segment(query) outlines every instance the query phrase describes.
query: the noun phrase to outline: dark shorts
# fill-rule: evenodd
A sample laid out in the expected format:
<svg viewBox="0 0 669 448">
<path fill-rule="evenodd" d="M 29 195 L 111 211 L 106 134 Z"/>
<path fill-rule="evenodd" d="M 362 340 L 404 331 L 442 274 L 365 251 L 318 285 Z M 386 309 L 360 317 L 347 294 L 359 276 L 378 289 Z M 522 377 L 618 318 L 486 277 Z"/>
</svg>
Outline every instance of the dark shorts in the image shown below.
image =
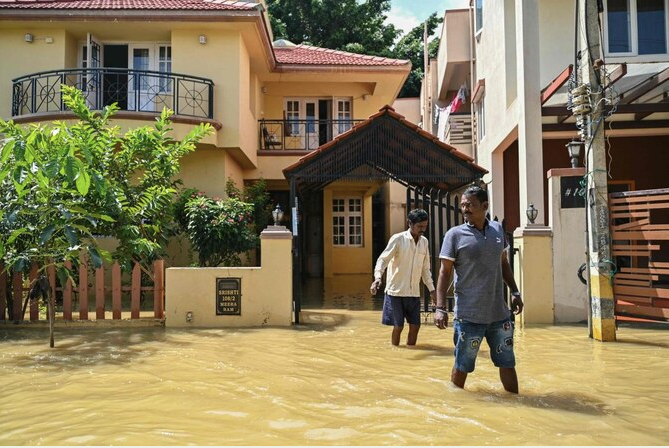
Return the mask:
<svg viewBox="0 0 669 448">
<path fill-rule="evenodd" d="M 469 373 L 474 371 L 476 358 L 482 341 L 485 338 L 490 349 L 490 355 L 494 365 L 500 368 L 515 368 L 515 359 L 513 345 L 514 324 L 511 318 L 489 324 L 478 324 L 455 318 L 453 326 L 454 330 L 455 360 L 455 368 L 464 373 Z"/>
<path fill-rule="evenodd" d="M 403 327 L 405 321 L 412 325 L 421 325 L 421 305 L 419 297 L 398 297 L 385 294 L 384 299 L 382 318 L 382 324 L 387 325 L 391 325 L 397 327 Z"/>
</svg>

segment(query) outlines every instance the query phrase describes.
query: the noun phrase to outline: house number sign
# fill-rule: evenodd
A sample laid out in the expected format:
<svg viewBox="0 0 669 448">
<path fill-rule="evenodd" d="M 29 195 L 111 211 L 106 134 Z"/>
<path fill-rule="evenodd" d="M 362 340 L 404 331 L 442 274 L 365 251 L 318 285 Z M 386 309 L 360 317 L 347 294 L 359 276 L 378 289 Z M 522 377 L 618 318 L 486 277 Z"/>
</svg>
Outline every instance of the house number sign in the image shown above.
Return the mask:
<svg viewBox="0 0 669 448">
<path fill-rule="evenodd" d="M 241 315 L 241 278 L 216 278 L 216 315 Z"/>
</svg>

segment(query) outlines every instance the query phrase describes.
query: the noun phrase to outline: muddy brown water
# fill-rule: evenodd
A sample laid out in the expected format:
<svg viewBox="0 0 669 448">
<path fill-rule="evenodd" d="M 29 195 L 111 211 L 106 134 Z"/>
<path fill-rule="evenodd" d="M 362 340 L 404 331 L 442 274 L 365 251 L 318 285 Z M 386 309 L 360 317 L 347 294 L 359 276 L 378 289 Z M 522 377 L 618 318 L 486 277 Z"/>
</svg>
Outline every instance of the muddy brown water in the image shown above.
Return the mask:
<svg viewBox="0 0 669 448">
<path fill-rule="evenodd" d="M 416 348 L 390 346 L 390 328 L 380 325 L 380 302 L 363 294 L 335 294 L 306 303 L 301 324 L 291 328 L 208 329 L 185 330 L 117 327 L 94 328 L 56 327 L 56 348 L 48 348 L 48 329 L 0 326 L 0 445 L 665 445 L 669 444 L 669 327 L 658 325 L 620 325 L 617 342 L 602 343 L 589 338 L 586 325 L 530 326 L 515 329 L 520 395 L 504 393 L 485 344 L 463 391 L 448 381 L 453 359 L 452 328 L 440 331 L 428 321 L 421 330 Z"/>
</svg>

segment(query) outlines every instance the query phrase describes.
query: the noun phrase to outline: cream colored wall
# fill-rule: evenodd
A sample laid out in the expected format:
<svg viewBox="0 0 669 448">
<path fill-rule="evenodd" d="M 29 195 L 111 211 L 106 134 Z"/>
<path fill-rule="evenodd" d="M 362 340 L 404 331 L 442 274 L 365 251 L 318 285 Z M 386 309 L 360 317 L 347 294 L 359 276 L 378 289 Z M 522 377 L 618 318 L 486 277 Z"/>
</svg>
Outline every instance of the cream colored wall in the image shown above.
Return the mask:
<svg viewBox="0 0 669 448">
<path fill-rule="evenodd" d="M 203 45 L 199 44 L 199 36 L 202 32 L 197 29 L 176 29 L 172 33 L 173 72 L 191 74 L 212 79 L 214 83 L 214 117 L 224 125 L 217 137 L 217 147 L 240 147 L 241 131 L 240 107 L 242 92 L 240 85 L 248 84 L 248 75 L 241 79 L 242 65 L 249 62 L 242 62 L 242 48 L 241 37 L 238 31 L 212 30 L 206 31 L 207 43 Z"/>
<path fill-rule="evenodd" d="M 584 232 L 574 232 L 574 229 L 585 229 L 585 208 L 561 208 L 560 179 L 564 176 L 583 176 L 585 172 L 584 168 L 568 169 L 553 170 L 549 171 L 549 202 L 550 206 L 549 225 L 553 232 L 552 254 L 553 258 L 553 273 L 555 322 L 580 322 L 587 321 L 588 291 L 586 286 L 577 280 L 577 272 L 582 263 L 586 261 L 585 251 L 587 246 Z M 587 278 L 587 271 L 582 275 Z"/>
<path fill-rule="evenodd" d="M 66 51 L 68 47 L 64 32 L 59 30 L 49 30 L 28 27 L 21 29 L 0 29 L 0 58 L 2 62 L 0 66 L 0 85 L 4 87 L 0 88 L 0 117 L 6 120 L 11 118 L 12 84 L 12 79 L 38 72 L 62 68 L 65 63 Z M 32 43 L 25 42 L 24 36 L 27 32 L 33 34 L 34 38 Z M 46 37 L 52 38 L 54 43 L 46 43 Z"/>
<path fill-rule="evenodd" d="M 240 190 L 244 188 L 244 178 L 245 180 L 244 172 L 234 158 L 228 153 L 226 156 L 226 162 L 225 177 L 224 181 L 226 183 L 228 178 L 232 179 Z M 221 176 L 223 176 L 223 172 L 221 172 Z"/>
<path fill-rule="evenodd" d="M 542 88 L 548 86 L 552 80 L 570 65 L 574 63 L 574 0 L 539 0 L 540 50 L 541 54 L 540 73 L 540 80 Z"/>
<path fill-rule="evenodd" d="M 261 236 L 262 259 L 260 268 L 167 268 L 165 276 L 165 326 L 170 327 L 193 328 L 253 327 L 270 326 L 290 326 L 293 320 L 292 303 L 292 235 L 284 227 L 278 229 L 268 228 Z M 216 315 L 216 278 L 241 278 L 241 315 Z M 186 316 L 190 312 L 193 320 L 187 321 Z"/>
<path fill-rule="evenodd" d="M 406 209 L 406 187 L 396 182 L 388 181 L 386 192 L 387 190 L 386 202 L 388 210 L 386 222 L 389 224 L 386 227 L 386 240 L 388 240 L 393 234 L 401 232 L 408 228 L 407 219 L 408 212 Z"/>
<path fill-rule="evenodd" d="M 517 229 L 514 233 L 514 247 L 518 249 L 514 261 L 514 274 L 525 305 L 522 315 L 522 322 L 526 324 L 554 324 L 554 318 L 552 236 L 549 228 L 531 224 L 526 227 Z"/>
<path fill-rule="evenodd" d="M 211 197 L 224 197 L 225 193 L 226 171 L 228 168 L 226 164 L 227 158 L 226 151 L 220 148 L 206 147 L 201 147 L 194 152 L 187 155 L 181 160 L 181 178 L 184 182 L 184 186 L 190 188 L 197 188 Z"/>
<path fill-rule="evenodd" d="M 507 76 L 505 54 L 501 49 L 500 43 L 505 41 L 505 32 L 515 33 L 515 29 L 509 31 L 505 27 L 505 21 L 499 19 L 505 17 L 504 8 L 505 2 L 486 2 L 484 9 L 484 27 L 475 43 L 475 73 L 472 80 L 472 93 L 479 80 L 485 80 L 486 136 L 479 142 L 477 153 L 477 163 L 490 171 L 483 179 L 487 182 L 497 178 L 497 173 L 491 169 L 492 165 L 492 153 L 518 123 L 518 114 L 515 102 L 507 106 L 507 95 L 506 90 Z M 496 186 L 491 184 L 491 213 L 498 214 L 503 204 L 496 204 L 494 190 Z"/>
<path fill-rule="evenodd" d="M 421 110 L 420 99 L 415 97 L 410 98 L 399 98 L 394 101 L 392 105 L 396 112 L 402 115 L 409 121 L 412 123 L 417 124 L 421 121 Z"/>
<path fill-rule="evenodd" d="M 338 183 L 340 184 L 326 187 L 323 191 L 324 227 L 323 232 L 324 244 L 323 255 L 324 277 L 330 277 L 340 274 L 371 274 L 373 270 L 372 261 L 372 195 L 377 186 Z M 340 248 L 332 245 L 332 198 L 338 194 L 355 194 L 363 196 L 363 246 L 359 248 L 355 247 L 348 247 Z"/>
<path fill-rule="evenodd" d="M 239 69 L 239 83 L 238 87 L 239 93 L 239 103 L 237 106 L 239 113 L 239 146 L 244 152 L 254 166 L 257 166 L 258 133 L 258 129 L 254 111 L 255 105 L 252 100 L 255 95 L 251 92 L 255 86 L 252 82 L 252 77 L 250 63 L 250 56 L 243 39 L 239 39 L 240 50 Z"/>
</svg>

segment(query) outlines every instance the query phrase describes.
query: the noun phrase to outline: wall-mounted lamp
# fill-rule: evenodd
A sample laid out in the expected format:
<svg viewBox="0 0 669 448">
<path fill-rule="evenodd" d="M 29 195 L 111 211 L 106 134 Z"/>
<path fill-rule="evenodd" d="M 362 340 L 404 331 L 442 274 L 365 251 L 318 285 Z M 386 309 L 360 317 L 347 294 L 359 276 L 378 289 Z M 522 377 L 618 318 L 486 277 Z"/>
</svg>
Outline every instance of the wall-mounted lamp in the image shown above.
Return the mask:
<svg viewBox="0 0 669 448">
<path fill-rule="evenodd" d="M 26 33 L 24 36 L 24 38 L 25 42 L 30 43 L 32 43 L 34 39 L 34 36 L 30 33 Z"/>
<path fill-rule="evenodd" d="M 186 314 L 186 322 L 191 322 L 193 319 L 193 313 L 192 311 L 188 311 Z"/>
<path fill-rule="evenodd" d="M 538 211 L 531 202 L 526 210 L 526 215 L 530 223 L 530 224 L 534 224 L 536 219 L 538 215 Z"/>
<path fill-rule="evenodd" d="M 367 94 L 363 94 L 362 98 L 364 102 L 365 101 L 368 99 L 369 95 Z"/>
<path fill-rule="evenodd" d="M 568 153 L 571 160 L 571 164 L 572 168 L 578 168 L 578 160 L 580 156 L 582 147 L 584 142 L 576 141 L 572 140 L 571 142 L 567 143 L 566 148 L 567 146 Z"/>
<path fill-rule="evenodd" d="M 207 43 L 207 39 L 206 35 L 200 35 L 199 38 L 199 43 L 203 45 Z"/>
<path fill-rule="evenodd" d="M 264 94 L 267 94 L 267 88 L 266 86 L 262 86 L 261 88 L 261 92 Z"/>
<path fill-rule="evenodd" d="M 272 216 L 274 220 L 274 224 L 275 226 L 279 226 L 281 221 L 283 217 L 283 212 L 281 209 L 280 204 L 277 204 L 276 208 L 272 211 Z"/>
</svg>

